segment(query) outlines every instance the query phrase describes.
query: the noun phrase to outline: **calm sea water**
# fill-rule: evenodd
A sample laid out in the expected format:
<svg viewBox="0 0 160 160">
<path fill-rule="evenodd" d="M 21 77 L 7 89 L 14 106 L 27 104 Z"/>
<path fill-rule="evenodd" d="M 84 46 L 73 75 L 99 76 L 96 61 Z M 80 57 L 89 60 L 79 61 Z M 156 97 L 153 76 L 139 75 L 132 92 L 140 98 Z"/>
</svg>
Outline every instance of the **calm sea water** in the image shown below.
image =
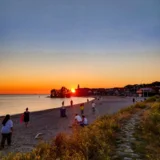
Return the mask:
<svg viewBox="0 0 160 160">
<path fill-rule="evenodd" d="M 87 101 L 87 98 L 77 97 L 67 98 L 56 98 L 50 99 L 52 98 L 47 98 L 48 95 L 0 95 L 0 116 L 8 114 L 12 115 L 14 114 L 23 113 L 25 109 L 26 108 L 28 107 L 30 112 L 34 111 L 47 110 L 45 109 L 57 108 L 61 107 L 62 101 L 66 102 L 65 103 L 65 106 L 70 105 L 71 98 L 73 100 L 73 104 L 77 104 L 79 103 L 86 102 Z M 94 99 L 92 98 L 88 98 L 90 100 Z"/>
</svg>

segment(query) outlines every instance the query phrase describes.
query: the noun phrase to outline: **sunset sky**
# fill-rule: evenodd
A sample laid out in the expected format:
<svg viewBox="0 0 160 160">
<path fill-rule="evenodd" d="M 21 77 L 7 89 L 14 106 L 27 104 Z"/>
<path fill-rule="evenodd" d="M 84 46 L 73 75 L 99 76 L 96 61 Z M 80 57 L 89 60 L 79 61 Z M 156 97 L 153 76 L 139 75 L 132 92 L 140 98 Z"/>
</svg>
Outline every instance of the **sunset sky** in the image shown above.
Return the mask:
<svg viewBox="0 0 160 160">
<path fill-rule="evenodd" d="M 0 3 L 0 93 L 49 93 L 52 88 L 61 88 L 62 85 L 68 88 L 75 88 L 79 83 L 81 87 L 87 87 L 98 88 L 103 87 L 107 88 L 116 87 L 122 87 L 128 84 L 150 83 L 154 81 L 160 81 L 160 0 L 1 0 Z"/>
</svg>

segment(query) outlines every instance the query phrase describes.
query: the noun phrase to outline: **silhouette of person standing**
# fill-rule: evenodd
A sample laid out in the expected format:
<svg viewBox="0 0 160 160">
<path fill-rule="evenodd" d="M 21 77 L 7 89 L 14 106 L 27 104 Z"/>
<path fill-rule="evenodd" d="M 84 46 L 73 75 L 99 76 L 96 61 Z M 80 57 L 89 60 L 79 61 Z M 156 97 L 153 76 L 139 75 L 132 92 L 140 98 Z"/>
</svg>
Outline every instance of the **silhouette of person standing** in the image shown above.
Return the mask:
<svg viewBox="0 0 160 160">
<path fill-rule="evenodd" d="M 28 127 L 28 123 L 30 119 L 30 111 L 29 113 L 28 108 L 26 108 L 26 111 L 24 113 L 24 120 L 26 128 Z"/>
<path fill-rule="evenodd" d="M 73 104 L 73 101 L 72 100 L 70 102 L 72 108 Z"/>
<path fill-rule="evenodd" d="M 64 101 L 62 101 L 62 107 L 64 107 Z"/>
<path fill-rule="evenodd" d="M 135 98 L 133 98 L 133 103 L 135 103 Z"/>
</svg>

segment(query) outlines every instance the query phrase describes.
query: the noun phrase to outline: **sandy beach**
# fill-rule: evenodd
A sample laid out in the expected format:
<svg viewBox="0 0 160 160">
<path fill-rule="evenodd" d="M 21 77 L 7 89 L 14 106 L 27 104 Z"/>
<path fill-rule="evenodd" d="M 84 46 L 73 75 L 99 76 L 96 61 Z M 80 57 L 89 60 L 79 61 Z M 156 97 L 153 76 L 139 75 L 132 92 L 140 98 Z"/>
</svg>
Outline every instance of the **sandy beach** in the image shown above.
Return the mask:
<svg viewBox="0 0 160 160">
<path fill-rule="evenodd" d="M 5 149 L 1 151 L 0 152 L 4 153 L 13 152 L 27 152 L 32 150 L 33 148 L 39 141 L 38 139 L 35 139 L 35 137 L 38 133 L 42 133 L 43 140 L 46 141 L 50 140 L 50 139 L 58 134 L 58 133 L 63 132 L 71 133 L 73 129 L 69 127 L 72 123 L 74 119 L 75 113 L 79 113 L 80 115 L 80 111 L 79 104 L 78 104 L 71 107 L 66 107 L 67 117 L 61 118 L 60 115 L 60 110 L 57 108 L 43 111 L 33 112 L 30 115 L 30 122 L 28 128 L 25 128 L 25 127 L 24 123 L 20 123 L 20 115 L 15 115 L 11 117 L 13 121 L 14 125 L 14 129 L 12 139 L 12 146 L 10 147 L 5 146 Z M 132 97 L 102 97 L 101 100 L 95 100 L 96 104 L 96 113 L 93 115 L 91 108 L 91 102 L 85 104 L 84 114 L 88 119 L 89 124 L 90 124 L 99 116 L 107 114 L 112 114 L 132 104 Z"/>
</svg>

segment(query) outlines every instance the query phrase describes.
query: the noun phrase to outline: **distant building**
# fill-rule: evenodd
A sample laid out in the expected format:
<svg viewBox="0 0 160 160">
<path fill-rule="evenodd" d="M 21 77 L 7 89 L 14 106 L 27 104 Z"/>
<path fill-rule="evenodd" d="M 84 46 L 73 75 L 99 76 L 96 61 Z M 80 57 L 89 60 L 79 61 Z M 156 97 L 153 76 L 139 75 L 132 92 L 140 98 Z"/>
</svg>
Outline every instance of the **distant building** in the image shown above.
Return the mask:
<svg viewBox="0 0 160 160">
<path fill-rule="evenodd" d="M 155 94 L 156 93 L 154 89 L 150 88 L 140 88 L 139 91 L 138 89 L 136 93 L 141 97 L 147 97 Z"/>
<path fill-rule="evenodd" d="M 88 88 L 77 88 L 75 94 L 75 96 L 89 96 L 90 94 L 90 89 Z"/>
</svg>

